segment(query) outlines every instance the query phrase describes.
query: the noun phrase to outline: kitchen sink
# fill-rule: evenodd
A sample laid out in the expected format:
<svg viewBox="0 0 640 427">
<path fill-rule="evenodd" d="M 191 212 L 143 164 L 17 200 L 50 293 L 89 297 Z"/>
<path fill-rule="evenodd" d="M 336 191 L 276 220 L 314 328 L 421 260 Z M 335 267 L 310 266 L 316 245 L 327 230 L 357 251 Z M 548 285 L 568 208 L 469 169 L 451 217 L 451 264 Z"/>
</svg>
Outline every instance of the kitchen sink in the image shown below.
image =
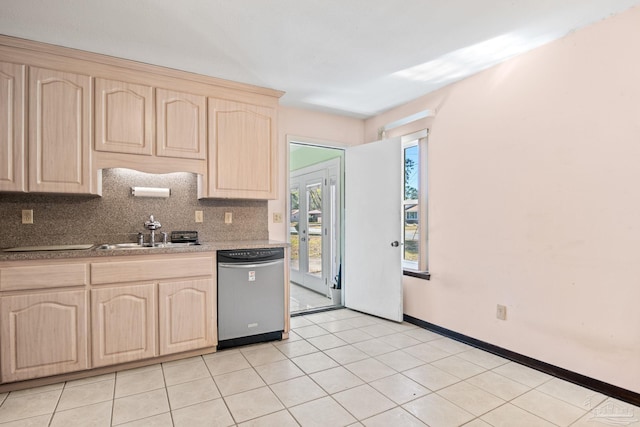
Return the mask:
<svg viewBox="0 0 640 427">
<path fill-rule="evenodd" d="M 166 243 L 156 243 L 152 246 L 149 244 L 145 244 L 141 245 L 137 243 L 127 243 L 105 244 L 98 245 L 95 249 L 102 250 L 145 250 L 160 248 L 178 248 L 190 246 L 199 245 L 198 243 L 189 242 L 183 243 L 170 242 Z"/>
</svg>

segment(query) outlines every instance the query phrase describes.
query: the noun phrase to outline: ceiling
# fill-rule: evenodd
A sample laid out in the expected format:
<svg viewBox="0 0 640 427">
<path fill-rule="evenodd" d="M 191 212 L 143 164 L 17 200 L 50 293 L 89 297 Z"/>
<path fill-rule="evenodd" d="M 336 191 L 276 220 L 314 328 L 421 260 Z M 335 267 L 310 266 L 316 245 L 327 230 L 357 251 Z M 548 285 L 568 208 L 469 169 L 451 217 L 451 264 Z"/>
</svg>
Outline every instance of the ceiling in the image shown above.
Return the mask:
<svg viewBox="0 0 640 427">
<path fill-rule="evenodd" d="M 370 117 L 555 39 L 579 28 L 640 4 L 638 0 L 0 0 L 0 33 L 134 60 L 285 91 L 281 104 L 363 118 Z"/>
</svg>

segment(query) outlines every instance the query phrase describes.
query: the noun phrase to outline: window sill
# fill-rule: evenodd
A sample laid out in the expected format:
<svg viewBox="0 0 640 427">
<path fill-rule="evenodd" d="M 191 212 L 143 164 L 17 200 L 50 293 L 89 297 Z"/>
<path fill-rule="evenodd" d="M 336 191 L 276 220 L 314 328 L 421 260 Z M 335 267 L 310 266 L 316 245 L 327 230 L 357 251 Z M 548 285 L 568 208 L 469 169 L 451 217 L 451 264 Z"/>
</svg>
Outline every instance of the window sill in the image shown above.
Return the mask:
<svg viewBox="0 0 640 427">
<path fill-rule="evenodd" d="M 404 269 L 403 271 L 403 275 L 417 278 L 426 280 L 430 280 L 430 273 L 425 271 L 420 271 L 408 270 Z"/>
</svg>

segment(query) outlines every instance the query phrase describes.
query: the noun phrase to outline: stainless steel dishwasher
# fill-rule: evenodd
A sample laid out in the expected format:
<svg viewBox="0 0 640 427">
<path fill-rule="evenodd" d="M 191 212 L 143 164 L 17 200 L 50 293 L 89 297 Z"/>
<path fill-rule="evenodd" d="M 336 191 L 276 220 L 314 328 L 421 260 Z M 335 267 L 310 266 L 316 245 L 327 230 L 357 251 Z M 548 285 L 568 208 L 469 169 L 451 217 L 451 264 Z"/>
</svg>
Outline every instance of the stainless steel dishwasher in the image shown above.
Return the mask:
<svg viewBox="0 0 640 427">
<path fill-rule="evenodd" d="M 218 291 L 218 349 L 265 341 L 281 339 L 284 328 L 284 248 L 261 248 L 224 251 L 217 251 Z"/>
</svg>

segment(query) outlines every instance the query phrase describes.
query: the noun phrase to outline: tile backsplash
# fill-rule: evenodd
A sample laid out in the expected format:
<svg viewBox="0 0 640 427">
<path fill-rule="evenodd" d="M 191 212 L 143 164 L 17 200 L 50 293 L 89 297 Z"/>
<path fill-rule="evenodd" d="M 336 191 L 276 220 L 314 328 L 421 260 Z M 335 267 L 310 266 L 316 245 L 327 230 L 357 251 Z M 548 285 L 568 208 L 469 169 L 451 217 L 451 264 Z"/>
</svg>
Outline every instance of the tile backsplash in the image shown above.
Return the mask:
<svg viewBox="0 0 640 427">
<path fill-rule="evenodd" d="M 103 174 L 103 188 L 102 197 L 56 195 L 0 193 L 0 248 L 20 246 L 66 244 L 135 242 L 138 232 L 145 232 L 145 242 L 149 238 L 143 224 L 151 214 L 163 225 L 159 231 L 197 230 L 201 242 L 268 239 L 268 212 L 267 201 L 216 199 L 197 200 L 197 175 L 189 173 L 177 173 L 157 175 L 122 169 L 104 169 Z M 167 198 L 144 198 L 131 196 L 131 187 L 166 187 L 171 189 L 171 196 Z M 21 224 L 21 213 L 22 209 L 34 209 L 34 224 Z M 195 222 L 195 210 L 203 211 L 204 221 L 200 224 Z M 224 224 L 225 212 L 232 212 L 232 224 Z"/>
</svg>

